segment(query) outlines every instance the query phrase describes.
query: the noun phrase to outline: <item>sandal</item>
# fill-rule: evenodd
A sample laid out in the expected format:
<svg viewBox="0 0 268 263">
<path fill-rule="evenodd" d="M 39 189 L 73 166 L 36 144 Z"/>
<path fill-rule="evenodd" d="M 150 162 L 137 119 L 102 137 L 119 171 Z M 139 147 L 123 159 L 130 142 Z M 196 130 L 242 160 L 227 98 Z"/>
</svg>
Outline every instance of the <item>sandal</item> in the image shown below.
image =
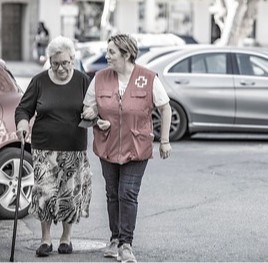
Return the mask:
<svg viewBox="0 0 268 263">
<path fill-rule="evenodd" d="M 62 243 L 59 245 L 58 249 L 58 253 L 63 254 L 71 254 L 73 250 L 72 244 L 70 241 L 70 244 Z"/>
<path fill-rule="evenodd" d="M 49 245 L 45 243 L 43 243 L 43 245 L 42 243 L 36 251 L 36 255 L 39 257 L 45 257 L 49 256 L 49 253 L 52 252 L 53 248 L 52 244 Z"/>
</svg>

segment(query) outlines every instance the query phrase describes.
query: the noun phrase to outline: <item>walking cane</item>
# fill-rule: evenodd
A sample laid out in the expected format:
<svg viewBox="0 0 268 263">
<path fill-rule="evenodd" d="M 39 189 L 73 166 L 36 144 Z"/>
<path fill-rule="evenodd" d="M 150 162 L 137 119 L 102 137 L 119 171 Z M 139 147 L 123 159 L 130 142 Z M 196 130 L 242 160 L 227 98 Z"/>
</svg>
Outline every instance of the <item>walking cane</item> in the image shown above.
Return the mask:
<svg viewBox="0 0 268 263">
<path fill-rule="evenodd" d="M 14 220 L 13 233 L 12 246 L 11 251 L 10 262 L 14 262 L 14 258 L 15 242 L 16 238 L 17 226 L 18 213 L 20 198 L 21 182 L 23 170 L 24 149 L 25 145 L 25 139 L 26 133 L 27 132 L 23 131 L 23 137 L 21 143 L 21 152 L 20 156 L 19 173 L 18 177 L 17 194 L 16 199 L 15 216 Z"/>
</svg>

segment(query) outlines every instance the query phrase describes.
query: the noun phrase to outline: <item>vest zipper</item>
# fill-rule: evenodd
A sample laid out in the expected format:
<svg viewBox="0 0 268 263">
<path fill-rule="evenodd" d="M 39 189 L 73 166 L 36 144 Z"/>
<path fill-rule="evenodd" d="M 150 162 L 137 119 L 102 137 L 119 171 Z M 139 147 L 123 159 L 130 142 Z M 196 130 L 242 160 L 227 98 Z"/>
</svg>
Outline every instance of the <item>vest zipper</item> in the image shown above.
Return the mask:
<svg viewBox="0 0 268 263">
<path fill-rule="evenodd" d="M 120 95 L 119 96 L 119 127 L 120 125 L 119 130 L 119 154 L 118 158 L 119 160 L 119 164 L 123 164 L 121 162 L 122 144 L 122 99 Z"/>
</svg>

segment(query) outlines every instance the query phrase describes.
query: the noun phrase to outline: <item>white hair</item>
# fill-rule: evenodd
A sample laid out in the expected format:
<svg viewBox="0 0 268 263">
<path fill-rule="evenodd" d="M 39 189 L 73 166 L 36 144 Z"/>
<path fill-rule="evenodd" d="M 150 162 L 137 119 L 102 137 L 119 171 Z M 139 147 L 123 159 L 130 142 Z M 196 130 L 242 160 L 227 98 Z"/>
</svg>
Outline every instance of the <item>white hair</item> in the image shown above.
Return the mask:
<svg viewBox="0 0 268 263">
<path fill-rule="evenodd" d="M 59 37 L 54 38 L 49 44 L 47 48 L 47 53 L 48 57 L 54 56 L 55 55 L 59 53 L 67 52 L 69 53 L 71 58 L 74 58 L 75 56 L 75 49 L 73 41 L 69 38 L 61 36 L 57 36 Z"/>
</svg>

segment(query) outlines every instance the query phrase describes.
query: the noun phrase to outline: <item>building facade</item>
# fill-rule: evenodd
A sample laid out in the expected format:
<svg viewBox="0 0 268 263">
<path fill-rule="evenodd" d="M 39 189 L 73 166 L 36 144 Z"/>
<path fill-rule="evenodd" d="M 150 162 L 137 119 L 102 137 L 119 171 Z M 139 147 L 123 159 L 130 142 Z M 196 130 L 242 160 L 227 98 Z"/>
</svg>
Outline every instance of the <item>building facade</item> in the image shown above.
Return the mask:
<svg viewBox="0 0 268 263">
<path fill-rule="evenodd" d="M 102 33 L 104 23 L 108 32 L 137 33 L 141 32 L 156 33 L 162 33 L 166 32 L 192 36 L 200 43 L 211 43 L 218 37 L 219 32 L 215 26 L 213 18 L 209 11 L 209 7 L 214 0 L 110 0 L 105 2 L 104 0 L 0 0 L 0 30 L 1 34 L 0 43 L 0 57 L 6 60 L 21 60 L 25 61 L 34 59 L 35 43 L 35 37 L 37 30 L 38 21 L 44 22 L 50 33 L 50 39 L 60 34 L 81 41 L 86 41 L 102 39 L 106 39 L 106 35 Z M 261 0 L 258 6 L 257 18 L 255 24 L 253 35 L 252 35 L 261 46 L 268 46 L 268 36 L 265 31 L 266 29 L 268 6 L 268 1 Z M 106 11 L 106 17 L 102 16 L 104 8 Z M 109 3 L 108 8 L 105 9 L 105 4 Z"/>
<path fill-rule="evenodd" d="M 182 35 L 186 35 L 194 37 L 200 43 L 212 43 L 219 37 L 220 32 L 215 24 L 214 19 L 209 10 L 211 5 L 216 0 L 109 0 L 115 7 L 110 15 L 112 27 L 108 30 L 116 32 L 136 33 L 140 32 L 157 33 L 162 33 L 167 32 Z M 77 32 L 83 32 L 82 39 L 85 35 L 85 40 L 89 40 L 95 33 L 95 38 L 99 37 L 101 14 L 96 10 L 101 10 L 104 5 L 104 0 L 73 0 L 72 2 L 79 6 L 79 20 Z M 251 36 L 262 46 L 268 46 L 268 37 L 265 33 L 265 26 L 267 21 L 268 1 L 260 0 L 258 6 L 257 17 L 254 26 L 254 31 Z M 94 14 L 98 18 L 94 20 Z M 98 24 L 99 26 L 98 30 L 95 29 Z"/>
<path fill-rule="evenodd" d="M 60 34 L 60 16 L 59 16 L 61 4 L 61 0 L 45 1 L 47 0 L 0 0 L 0 30 L 1 34 L 0 43 L 0 57 L 5 60 L 16 61 L 26 61 L 33 60 L 35 48 L 35 38 L 37 31 L 38 21 L 43 21 L 50 32 L 51 37 Z"/>
<path fill-rule="evenodd" d="M 1 16 L 0 25 L 1 38 L 0 45 L 0 49 L 1 57 L 6 60 L 26 60 L 30 59 L 29 48 L 31 45 L 36 32 L 33 30 L 36 28 L 38 19 L 38 1 L 28 0 L 24 0 L 8 1 L 0 0 L 0 12 Z"/>
</svg>

